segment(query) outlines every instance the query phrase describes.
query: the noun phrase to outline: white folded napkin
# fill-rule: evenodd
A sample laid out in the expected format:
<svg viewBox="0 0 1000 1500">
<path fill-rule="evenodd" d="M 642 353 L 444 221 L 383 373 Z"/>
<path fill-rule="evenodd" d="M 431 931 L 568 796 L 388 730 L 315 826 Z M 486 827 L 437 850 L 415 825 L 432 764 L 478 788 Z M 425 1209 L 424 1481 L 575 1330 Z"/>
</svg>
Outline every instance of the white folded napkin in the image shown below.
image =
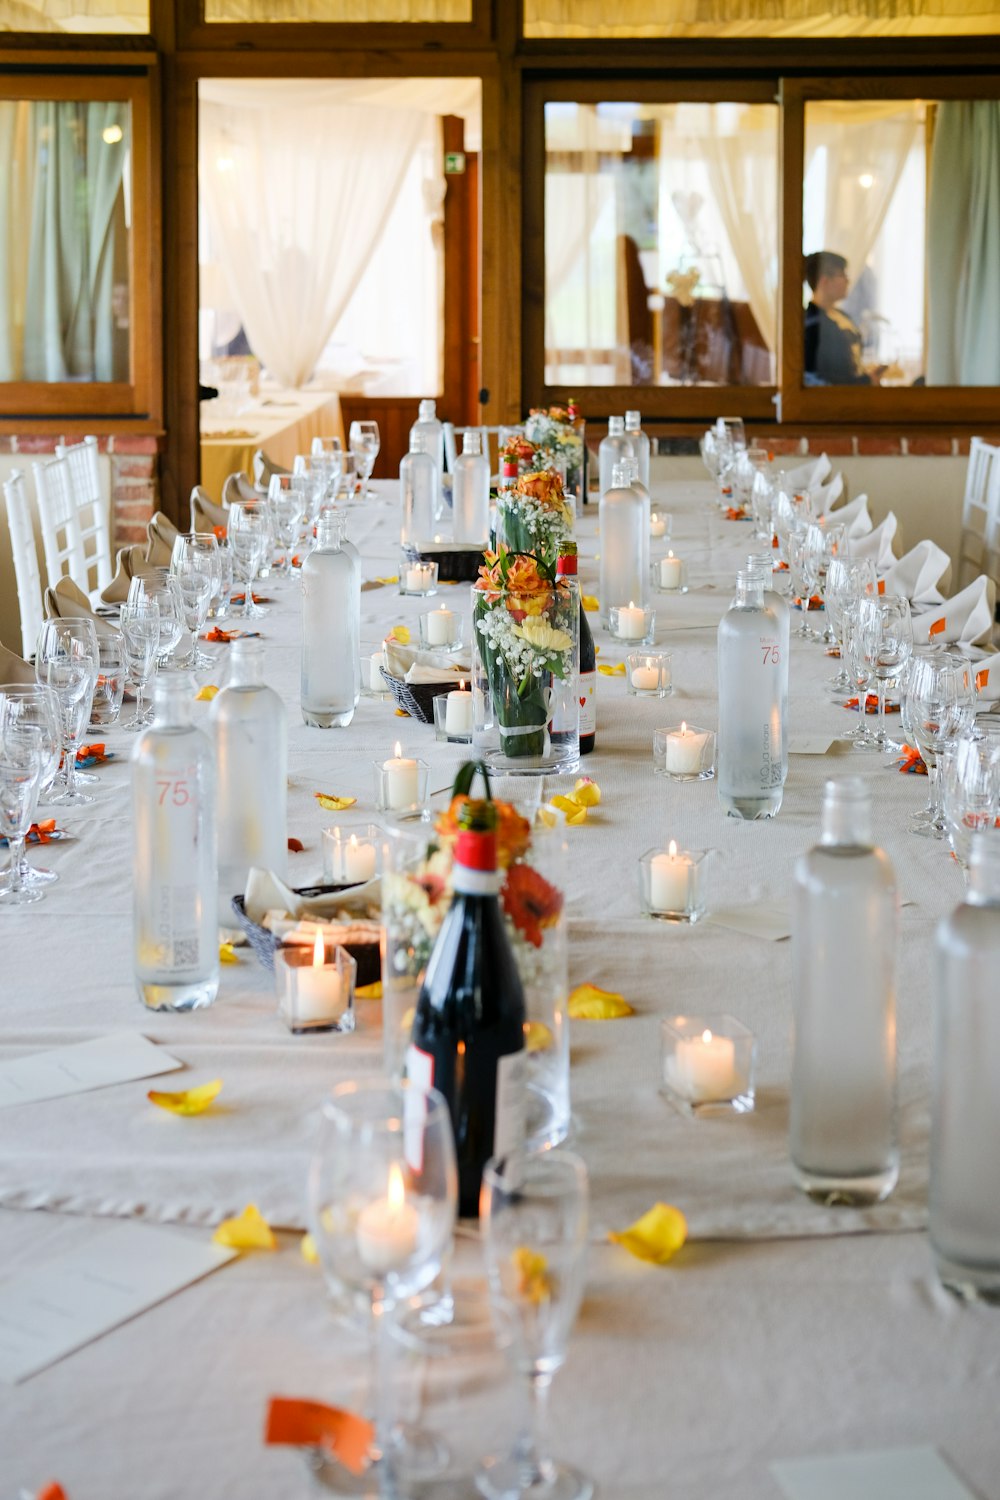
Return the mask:
<svg viewBox="0 0 1000 1500">
<path fill-rule="evenodd" d="M 388 640 L 383 645 L 384 668 L 392 677 L 405 679 L 409 683 L 430 683 L 471 678 L 471 669 L 468 660 L 460 661 L 445 653 L 404 646 Z"/>
<path fill-rule="evenodd" d="M 950 556 L 930 539 L 921 542 L 888 568 L 884 577 L 884 593 L 905 596 L 915 609 L 928 609 L 943 603 L 943 596 L 937 586 L 951 567 Z"/>
<path fill-rule="evenodd" d="M 992 707 L 1000 695 L 1000 654 L 992 654 L 976 662 L 974 669 L 980 708 Z"/>
<path fill-rule="evenodd" d="M 845 524 L 848 529 L 848 538 L 866 536 L 872 529 L 872 523 L 868 510 L 867 494 L 862 493 L 847 505 L 830 511 L 824 518 L 832 524 Z"/>
<path fill-rule="evenodd" d="M 872 558 L 878 573 L 884 573 L 895 561 L 893 546 L 898 524 L 894 512 L 890 511 L 881 524 L 863 536 L 855 537 L 849 533 L 849 552 L 852 560 Z"/>
<path fill-rule="evenodd" d="M 809 492 L 814 516 L 818 518 L 828 514 L 837 500 L 841 497 L 844 487 L 844 481 L 842 473 L 838 472 L 826 485 L 809 485 Z"/>
<path fill-rule="evenodd" d="M 996 585 L 985 575 L 980 575 L 973 583 L 945 603 L 943 607 L 928 612 L 920 617 L 914 628 L 914 637 L 917 642 L 928 641 L 944 644 L 972 645 L 985 639 L 991 634 L 994 623 L 996 596 Z"/>
<path fill-rule="evenodd" d="M 244 906 L 247 916 L 259 925 L 269 925 L 274 930 L 274 915 L 290 920 L 292 925 L 302 919 L 318 921 L 349 923 L 365 917 L 379 914 L 381 898 L 380 882 L 377 878 L 357 887 L 313 897 L 301 896 L 271 871 L 252 866 L 247 876 Z M 265 924 L 263 919 L 269 916 L 273 919 Z"/>
<path fill-rule="evenodd" d="M 794 490 L 809 489 L 823 484 L 831 473 L 832 467 L 829 457 L 824 452 L 817 459 L 813 459 L 791 470 L 785 470 L 785 479 Z"/>
</svg>

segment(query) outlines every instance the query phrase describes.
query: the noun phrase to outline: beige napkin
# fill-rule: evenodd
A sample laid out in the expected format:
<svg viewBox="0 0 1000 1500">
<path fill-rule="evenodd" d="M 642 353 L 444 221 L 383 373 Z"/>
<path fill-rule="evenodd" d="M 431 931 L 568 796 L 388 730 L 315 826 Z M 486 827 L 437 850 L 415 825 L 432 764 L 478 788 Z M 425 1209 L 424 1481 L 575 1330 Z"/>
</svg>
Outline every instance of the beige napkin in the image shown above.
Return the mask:
<svg viewBox="0 0 1000 1500">
<path fill-rule="evenodd" d="M 890 511 L 883 521 L 866 535 L 858 537 L 849 534 L 849 552 L 851 560 L 864 559 L 873 559 L 877 573 L 885 573 L 895 561 L 893 546 L 898 524 L 894 512 Z"/>
<path fill-rule="evenodd" d="M 179 530 L 162 511 L 158 511 L 147 525 L 147 536 L 146 561 L 155 566 L 170 567 L 174 544 L 179 534 Z"/>
<path fill-rule="evenodd" d="M 461 677 L 467 680 L 471 677 L 471 668 L 468 661 L 460 662 L 448 654 L 400 645 L 388 640 L 383 645 L 383 656 L 385 669 L 392 677 L 405 679 L 409 683 L 432 683 L 457 679 Z"/>
<path fill-rule="evenodd" d="M 36 680 L 33 666 L 0 644 L 0 682 L 7 683 L 14 683 L 27 686 L 33 684 Z"/>
<path fill-rule="evenodd" d="M 246 473 L 240 471 L 228 476 L 224 483 L 222 495 L 223 508 L 228 508 L 234 503 L 241 501 L 258 501 L 263 498 L 262 493 L 254 487 Z"/>
<path fill-rule="evenodd" d="M 381 904 L 380 880 L 376 878 L 364 884 L 347 890 L 314 897 L 302 897 L 271 871 L 252 866 L 247 877 L 244 905 L 247 916 L 259 925 L 266 925 L 275 931 L 274 920 L 283 919 L 293 925 L 303 919 L 316 921 L 350 923 L 379 913 Z"/>
<path fill-rule="evenodd" d="M 87 597 L 69 577 L 62 577 L 53 588 L 45 588 L 43 602 L 46 619 L 87 617 L 92 619 L 98 634 L 113 634 L 115 629 L 113 625 L 94 614 Z"/>
<path fill-rule="evenodd" d="M 832 464 L 827 454 L 823 453 L 817 458 L 809 461 L 793 469 L 784 471 L 785 479 L 791 488 L 796 490 L 807 489 L 811 490 L 823 484 L 831 474 Z"/>
<path fill-rule="evenodd" d="M 937 586 L 949 571 L 951 566 L 949 555 L 929 539 L 921 542 L 890 566 L 884 577 L 884 592 L 888 595 L 901 595 L 907 598 L 915 609 L 928 609 L 943 603 L 943 596 Z"/>
<path fill-rule="evenodd" d="M 291 471 L 276 464 L 266 455 L 262 449 L 258 449 L 253 456 L 254 481 L 258 488 L 267 489 L 272 475 L 288 475 Z"/>
<path fill-rule="evenodd" d="M 157 576 L 158 568 L 146 560 L 146 548 L 138 544 L 118 550 L 117 556 L 116 573 L 110 584 L 101 592 L 101 600 L 107 604 L 121 604 L 127 601 L 129 589 L 133 577 L 153 578 Z"/>
<path fill-rule="evenodd" d="M 973 645 L 989 637 L 994 625 L 996 590 L 994 582 L 985 575 L 981 575 L 967 587 L 940 607 L 920 616 L 914 624 L 914 638 L 917 643 L 928 641 L 943 644 Z"/>
<path fill-rule="evenodd" d="M 226 509 L 214 503 L 204 488 L 199 485 L 192 488 L 190 499 L 191 527 L 194 532 L 213 532 L 215 527 L 226 527 L 228 523 L 228 513 Z"/>
</svg>

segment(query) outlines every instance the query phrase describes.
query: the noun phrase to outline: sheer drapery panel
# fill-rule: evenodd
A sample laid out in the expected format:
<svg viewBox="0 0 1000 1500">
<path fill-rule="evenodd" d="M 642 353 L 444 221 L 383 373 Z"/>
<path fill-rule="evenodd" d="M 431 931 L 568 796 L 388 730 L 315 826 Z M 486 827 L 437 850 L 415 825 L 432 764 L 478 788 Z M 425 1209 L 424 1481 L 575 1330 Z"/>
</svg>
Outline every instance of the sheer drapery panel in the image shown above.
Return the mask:
<svg viewBox="0 0 1000 1500">
<path fill-rule="evenodd" d="M 611 16 L 605 0 L 524 0 L 524 34 L 527 39 L 704 38 L 709 39 L 877 37 L 993 35 L 1000 31 L 1000 8 L 990 0 L 617 0 Z"/>
</svg>

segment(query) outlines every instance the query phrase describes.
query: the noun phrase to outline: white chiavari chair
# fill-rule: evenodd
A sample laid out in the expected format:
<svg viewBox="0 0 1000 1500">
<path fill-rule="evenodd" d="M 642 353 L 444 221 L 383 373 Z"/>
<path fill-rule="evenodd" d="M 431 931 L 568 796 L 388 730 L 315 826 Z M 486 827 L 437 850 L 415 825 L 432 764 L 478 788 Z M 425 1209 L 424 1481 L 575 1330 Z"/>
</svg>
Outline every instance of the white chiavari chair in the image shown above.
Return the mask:
<svg viewBox="0 0 1000 1500">
<path fill-rule="evenodd" d="M 1000 448 L 974 436 L 971 441 L 963 506 L 956 584 L 960 590 L 982 572 L 997 576 L 987 565 L 991 531 L 996 531 L 1000 496 Z"/>
<path fill-rule="evenodd" d="M 75 499 L 69 462 L 65 457 L 58 456 L 32 465 L 47 576 L 47 585 L 53 589 L 61 577 L 67 574 L 87 592 L 88 567 L 78 511 Z"/>
<path fill-rule="evenodd" d="M 76 580 L 95 602 L 98 594 L 110 583 L 112 575 L 112 555 L 108 513 L 101 494 L 97 437 L 87 436 L 79 443 L 68 446 L 56 445 L 57 457 L 65 458 L 69 466 L 71 486 L 78 513 L 88 576 Z"/>
<path fill-rule="evenodd" d="M 43 618 L 42 588 L 29 498 L 25 487 L 24 474 L 15 468 L 3 486 L 19 606 L 22 646 L 22 654 L 26 659 L 31 657 Z"/>
</svg>

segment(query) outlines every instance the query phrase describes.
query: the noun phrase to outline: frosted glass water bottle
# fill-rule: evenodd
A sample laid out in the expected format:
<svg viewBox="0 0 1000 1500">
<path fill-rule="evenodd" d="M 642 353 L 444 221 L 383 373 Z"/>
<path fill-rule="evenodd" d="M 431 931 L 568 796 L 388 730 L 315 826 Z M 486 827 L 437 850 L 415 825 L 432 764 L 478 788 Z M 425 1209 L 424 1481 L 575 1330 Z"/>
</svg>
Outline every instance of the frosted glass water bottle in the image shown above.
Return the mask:
<svg viewBox="0 0 1000 1500">
<path fill-rule="evenodd" d="M 787 653 L 782 647 L 778 617 L 763 600 L 763 579 L 743 571 L 737 575 L 737 595 L 718 628 L 718 672 L 719 718 L 717 745 L 717 779 L 720 802 L 728 815 L 749 820 L 772 817 L 780 810 L 787 771 L 784 724 L 787 714 Z"/>
<path fill-rule="evenodd" d="M 1000 992 L 1000 832 L 984 831 L 972 835 L 969 859 L 969 884 L 964 902 L 939 925 L 936 941 L 935 1026 L 932 1073 L 929 1232 L 938 1273 L 945 1286 L 961 1295 L 1000 1303 L 1000 1088 Z"/>
<path fill-rule="evenodd" d="M 614 468 L 612 485 L 601 494 L 599 505 L 601 543 L 599 597 L 602 616 L 606 622 L 610 608 L 630 604 L 647 605 L 650 585 L 649 572 L 650 502 L 648 494 L 642 495 L 630 482 L 631 456 Z"/>
<path fill-rule="evenodd" d="M 599 488 L 602 496 L 614 483 L 614 469 L 616 465 L 633 456 L 633 449 L 631 441 L 625 434 L 624 418 L 617 416 L 610 416 L 608 422 L 608 433 L 600 443 L 598 452 L 599 466 Z"/>
<path fill-rule="evenodd" d="M 192 724 L 193 685 L 187 674 L 157 674 L 154 680 L 154 723 L 140 737 L 132 753 L 133 893 L 134 970 L 140 998 L 149 1009 L 187 1011 L 210 1005 L 216 997 L 219 981 L 216 843 L 214 804 L 214 750 L 209 737 Z"/>
<path fill-rule="evenodd" d="M 341 546 L 341 518 L 322 514 L 317 524 L 317 545 L 304 562 L 301 570 L 302 596 L 301 707 L 305 723 L 319 727 L 344 727 L 350 724 L 360 697 L 360 572 L 356 558 Z"/>
<path fill-rule="evenodd" d="M 217 794 L 216 798 L 220 911 L 227 912 L 232 895 L 245 891 L 247 871 L 252 865 L 284 875 L 287 862 L 287 715 L 279 695 L 263 682 L 264 649 L 260 640 L 236 640 L 230 648 L 230 676 L 227 684 L 213 700 L 210 715 L 215 737 Z"/>
<path fill-rule="evenodd" d="M 436 402 L 432 399 L 422 399 L 419 404 L 417 422 L 412 425 L 410 436 L 417 432 L 423 439 L 423 449 L 434 461 L 436 472 L 435 495 L 435 516 L 440 515 L 442 500 L 442 478 L 444 463 L 443 425 L 436 415 Z"/>
<path fill-rule="evenodd" d="M 792 942 L 792 991 L 794 1026 L 790 1111 L 790 1151 L 797 1183 L 810 1197 L 828 1204 L 866 1205 L 889 1196 L 897 1181 L 895 987 L 899 901 L 893 865 L 873 839 L 870 791 L 860 777 L 827 781 L 823 804 L 820 843 L 799 860 L 795 870 Z"/>
<path fill-rule="evenodd" d="M 481 433 L 468 429 L 464 434 L 463 451 L 456 459 L 453 481 L 453 535 L 455 542 L 485 544 L 489 535 L 489 511 L 490 467 L 488 459 L 481 453 Z"/>
<path fill-rule="evenodd" d="M 641 428 L 641 413 L 636 410 L 626 411 L 624 422 L 625 433 L 631 443 L 638 465 L 638 476 L 645 489 L 649 491 L 651 442 L 648 436 Z"/>
<path fill-rule="evenodd" d="M 437 512 L 438 472 L 433 459 L 425 447 L 427 436 L 416 423 L 410 432 L 409 451 L 401 460 L 399 473 L 402 509 L 400 540 L 402 545 L 420 546 L 432 540 Z"/>
<path fill-rule="evenodd" d="M 746 561 L 746 571 L 760 576 L 763 583 L 763 600 L 765 605 L 773 610 L 778 622 L 779 663 L 782 668 L 783 685 L 781 690 L 787 703 L 790 630 L 790 611 L 787 599 L 774 588 L 773 566 L 769 555 L 749 554 Z M 788 768 L 788 714 L 782 718 L 782 758 L 786 780 Z"/>
</svg>

